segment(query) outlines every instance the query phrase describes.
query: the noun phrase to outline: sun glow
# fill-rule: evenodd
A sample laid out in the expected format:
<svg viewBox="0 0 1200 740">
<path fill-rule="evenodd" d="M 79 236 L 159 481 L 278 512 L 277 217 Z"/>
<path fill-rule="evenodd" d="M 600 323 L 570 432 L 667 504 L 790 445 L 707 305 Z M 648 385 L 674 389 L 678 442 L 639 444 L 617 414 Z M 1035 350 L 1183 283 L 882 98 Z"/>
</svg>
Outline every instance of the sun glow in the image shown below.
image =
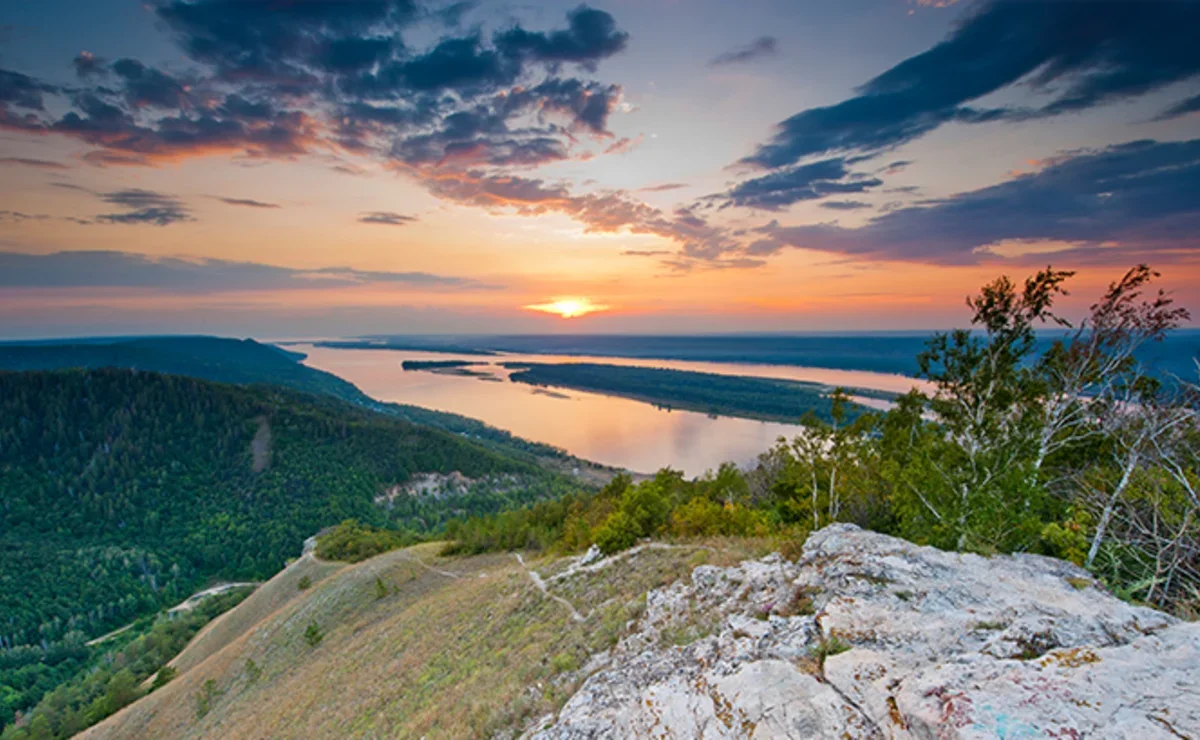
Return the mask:
<svg viewBox="0 0 1200 740">
<path fill-rule="evenodd" d="M 586 298 L 560 298 L 548 303 L 527 305 L 526 309 L 548 313 L 556 314 L 565 319 L 575 318 L 591 313 L 608 310 L 609 306 L 596 304 Z"/>
</svg>

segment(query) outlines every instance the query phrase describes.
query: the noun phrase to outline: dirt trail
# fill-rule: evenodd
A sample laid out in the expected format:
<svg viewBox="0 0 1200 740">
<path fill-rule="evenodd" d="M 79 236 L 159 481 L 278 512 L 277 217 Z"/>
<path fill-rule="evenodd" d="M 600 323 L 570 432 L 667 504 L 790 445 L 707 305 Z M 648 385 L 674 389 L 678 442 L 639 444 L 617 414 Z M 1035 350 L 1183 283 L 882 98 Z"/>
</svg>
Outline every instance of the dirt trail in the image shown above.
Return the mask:
<svg viewBox="0 0 1200 740">
<path fill-rule="evenodd" d="M 573 620 L 577 622 L 582 622 L 586 621 L 586 617 L 579 613 L 570 602 L 563 598 L 554 594 L 549 593 L 545 582 L 540 575 L 534 570 L 527 567 L 520 553 L 514 553 L 515 557 L 532 581 L 542 594 L 556 601 L 566 608 L 570 613 Z"/>
</svg>

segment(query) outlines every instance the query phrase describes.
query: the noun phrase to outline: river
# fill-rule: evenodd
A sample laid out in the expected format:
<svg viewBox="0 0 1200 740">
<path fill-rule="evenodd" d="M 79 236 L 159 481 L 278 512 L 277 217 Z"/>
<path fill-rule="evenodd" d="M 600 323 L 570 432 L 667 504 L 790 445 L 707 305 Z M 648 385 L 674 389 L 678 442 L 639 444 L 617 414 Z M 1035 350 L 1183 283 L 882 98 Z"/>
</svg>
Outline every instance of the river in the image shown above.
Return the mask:
<svg viewBox="0 0 1200 740">
<path fill-rule="evenodd" d="M 352 383 L 372 398 L 461 414 L 508 431 L 523 438 L 556 446 L 584 459 L 638 472 L 652 472 L 668 465 L 690 476 L 699 475 L 725 461 L 748 465 L 780 437 L 793 437 L 799 430 L 799 425 L 724 417 L 712 417 L 702 413 L 662 409 L 643 402 L 569 389 L 546 390 L 507 380 L 508 370 L 495 365 L 481 367 L 490 374 L 490 379 L 424 371 L 403 371 L 402 360 L 462 360 L 487 363 L 514 362 L 592 362 L 626 366 L 657 367 L 732 375 L 780 378 L 904 393 L 919 382 L 899 375 L 802 367 L 600 357 L 509 354 L 482 357 L 444 353 L 373 349 L 341 349 L 299 345 L 292 348 L 307 354 L 305 364 L 334 374 Z"/>
</svg>

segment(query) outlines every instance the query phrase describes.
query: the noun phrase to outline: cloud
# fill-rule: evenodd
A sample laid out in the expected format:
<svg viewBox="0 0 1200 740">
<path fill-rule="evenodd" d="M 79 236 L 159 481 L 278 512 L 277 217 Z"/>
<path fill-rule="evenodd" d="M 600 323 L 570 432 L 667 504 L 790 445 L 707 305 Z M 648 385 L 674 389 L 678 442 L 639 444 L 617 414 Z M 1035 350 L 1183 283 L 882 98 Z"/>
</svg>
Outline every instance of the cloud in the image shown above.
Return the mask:
<svg viewBox="0 0 1200 740">
<path fill-rule="evenodd" d="M 0 165 L 19 165 L 44 169 L 59 170 L 63 170 L 70 169 L 65 165 L 54 161 L 30 158 L 18 157 L 0 157 Z"/>
<path fill-rule="evenodd" d="M 494 41 L 497 48 L 504 54 L 511 57 L 528 57 L 542 62 L 561 63 L 576 63 L 592 69 L 596 63 L 625 49 L 629 37 L 628 33 L 618 30 L 613 16 L 603 11 L 581 5 L 567 14 L 568 28 L 548 33 L 528 31 L 517 26 L 496 35 Z"/>
<path fill-rule="evenodd" d="M 489 175 L 477 170 L 462 173 L 446 174 L 429 180 L 426 185 L 432 194 L 443 199 L 497 211 L 505 210 L 528 216 L 555 213 L 567 215 L 583 225 L 585 231 L 591 233 L 626 233 L 654 235 L 673 241 L 679 246 L 679 260 L 699 260 L 715 267 L 736 245 L 727 229 L 713 225 L 691 209 L 679 208 L 670 214 L 634 198 L 624 191 L 607 191 L 577 195 L 563 184 L 550 184 L 540 179 L 506 175 Z"/>
<path fill-rule="evenodd" d="M 94 76 L 102 76 L 107 74 L 108 70 L 106 61 L 88 51 L 84 50 L 72 60 L 72 65 L 77 75 L 81 79 L 86 80 Z"/>
<path fill-rule="evenodd" d="M 189 101 L 188 84 L 163 71 L 147 66 L 134 59 L 124 58 L 118 60 L 111 65 L 112 72 L 121 80 L 122 92 L 128 105 L 135 109 L 149 107 L 168 109 L 176 109 L 187 106 Z"/>
<path fill-rule="evenodd" d="M 95 220 L 102 223 L 117 224 L 152 224 L 158 226 L 165 226 L 181 222 L 194 221 L 189 209 L 177 198 L 152 191 L 134 188 L 106 193 L 99 197 L 105 202 L 126 209 L 125 213 L 115 213 L 96 215 Z"/>
<path fill-rule="evenodd" d="M 665 192 L 690 187 L 685 183 L 671 182 L 651 186 L 647 186 L 639 189 L 639 192 Z"/>
<path fill-rule="evenodd" d="M 1156 120 L 1166 120 L 1180 117 L 1194 113 L 1200 112 L 1200 94 L 1182 101 L 1163 112 Z"/>
<path fill-rule="evenodd" d="M 849 201 L 829 201 L 818 204 L 821 208 L 844 211 L 857 210 L 871 208 L 871 204 L 861 201 L 847 200 Z"/>
<path fill-rule="evenodd" d="M 247 207 L 259 209 L 278 209 L 282 207 L 278 204 L 250 199 L 225 197 L 217 197 L 218 200 L 228 205 Z"/>
<path fill-rule="evenodd" d="M 38 221 L 47 220 L 49 216 L 42 214 L 30 214 L 22 212 L 9 210 L 0 210 L 0 223 L 7 222 L 20 222 L 30 220 L 34 220 Z"/>
<path fill-rule="evenodd" d="M 631 249 L 621 251 L 621 256 L 641 256 L 645 257 L 656 256 L 665 256 L 673 253 L 668 250 L 636 250 Z"/>
<path fill-rule="evenodd" d="M 151 256 L 119 251 L 64 251 L 43 255 L 0 251 L 0 286 L 10 288 L 141 288 L 180 292 L 217 293 L 243 291 L 324 288 L 375 283 L 387 283 L 428 290 L 483 290 L 497 287 L 464 278 L 417 272 L 360 271 L 345 267 L 328 267 L 312 270 L 305 270 L 257 263 L 207 259 L 194 260 Z"/>
<path fill-rule="evenodd" d="M 778 42 L 776 38 L 771 36 L 762 36 L 746 45 L 730 51 L 725 52 L 715 57 L 708 63 L 710 67 L 725 66 L 750 62 L 767 57 L 775 56 L 778 52 Z"/>
<path fill-rule="evenodd" d="M 620 86 L 558 75 L 567 63 L 587 70 L 624 48 L 628 38 L 609 13 L 581 6 L 566 14 L 566 28 L 537 31 L 516 25 L 485 37 L 481 30 L 434 39 L 426 48 L 408 46 L 402 37 L 414 23 L 440 11 L 406 0 L 310 0 L 283 3 L 267 0 L 152 0 L 151 9 L 196 68 L 179 75 L 126 57 L 111 63 L 84 52 L 73 63 L 83 85 L 67 90 L 18 73 L 0 73 L 0 127 L 73 137 L 97 148 L 83 157 L 96 166 L 154 166 L 161 162 L 217 154 L 284 159 L 339 150 L 424 170 L 478 166 L 526 168 L 571 158 L 580 134 L 610 140 L 608 121 L 622 99 Z M 62 97 L 66 113 L 52 115 L 43 102 L 50 93 Z M 445 11 L 461 14 L 467 5 Z"/>
<path fill-rule="evenodd" d="M 998 258 L 993 246 L 1006 242 L 1062 243 L 1105 259 L 1120 255 L 1123 261 L 1157 255 L 1172 258 L 1200 249 L 1200 202 L 1193 196 L 1200 191 L 1200 139 L 1179 142 L 1135 141 L 1095 150 L 1076 151 L 1050 160 L 1041 170 L 984 188 L 888 211 L 856 229 L 833 225 L 781 226 L 776 221 L 757 230 L 760 237 L 743 251 L 758 258 L 791 247 L 882 259 L 945 264 L 970 264 Z"/>
<path fill-rule="evenodd" d="M 877 178 L 854 173 L 849 169 L 847 160 L 843 158 L 830 158 L 792 167 L 739 183 L 719 198 L 731 205 L 770 210 L 780 210 L 797 202 L 815 200 L 836 194 L 862 193 L 882 185 L 882 181 Z"/>
<path fill-rule="evenodd" d="M 358 219 L 359 223 L 372 224 L 376 224 L 396 226 L 403 226 L 417 221 L 416 217 L 400 214 L 393 212 L 377 211 L 375 212 L 367 212 L 360 215 Z"/>
<path fill-rule="evenodd" d="M 1195 76 L 1200 70 L 1200 44 L 1195 44 L 1195 29 L 1200 23 L 1200 3 L 1192 2 L 1021 2 L 990 0 L 966 17 L 943 42 L 898 64 L 856 89 L 857 95 L 835 105 L 805 110 L 779 123 L 775 136 L 742 162 L 764 168 L 787 167 L 807 157 L 836 153 L 873 153 L 893 148 L 953 121 L 967 123 L 1042 117 L 1083 110 L 1113 101 L 1134 97 Z M 1049 100 L 1039 107 L 978 109 L 967 104 L 1020 83 Z"/>
</svg>

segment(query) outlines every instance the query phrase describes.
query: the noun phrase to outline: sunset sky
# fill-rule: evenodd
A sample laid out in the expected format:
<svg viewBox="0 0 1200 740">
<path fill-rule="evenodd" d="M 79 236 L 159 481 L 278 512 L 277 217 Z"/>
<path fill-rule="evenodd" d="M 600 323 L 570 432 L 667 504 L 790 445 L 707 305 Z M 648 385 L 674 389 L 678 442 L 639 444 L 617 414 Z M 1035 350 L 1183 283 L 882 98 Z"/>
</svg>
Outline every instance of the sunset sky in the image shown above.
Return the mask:
<svg viewBox="0 0 1200 740">
<path fill-rule="evenodd" d="M 1075 313 L 1127 267 L 1144 261 L 1159 269 L 1179 302 L 1200 314 L 1200 2 L 872 0 L 802 1 L 646 0 L 440 3 L 405 0 L 41 0 L 0 5 L 0 338 L 178 332 L 290 337 L 387 333 L 800 331 L 940 328 L 965 323 L 964 295 L 999 273 L 1021 277 L 1046 264 L 1078 270 L 1069 301 Z"/>
</svg>

